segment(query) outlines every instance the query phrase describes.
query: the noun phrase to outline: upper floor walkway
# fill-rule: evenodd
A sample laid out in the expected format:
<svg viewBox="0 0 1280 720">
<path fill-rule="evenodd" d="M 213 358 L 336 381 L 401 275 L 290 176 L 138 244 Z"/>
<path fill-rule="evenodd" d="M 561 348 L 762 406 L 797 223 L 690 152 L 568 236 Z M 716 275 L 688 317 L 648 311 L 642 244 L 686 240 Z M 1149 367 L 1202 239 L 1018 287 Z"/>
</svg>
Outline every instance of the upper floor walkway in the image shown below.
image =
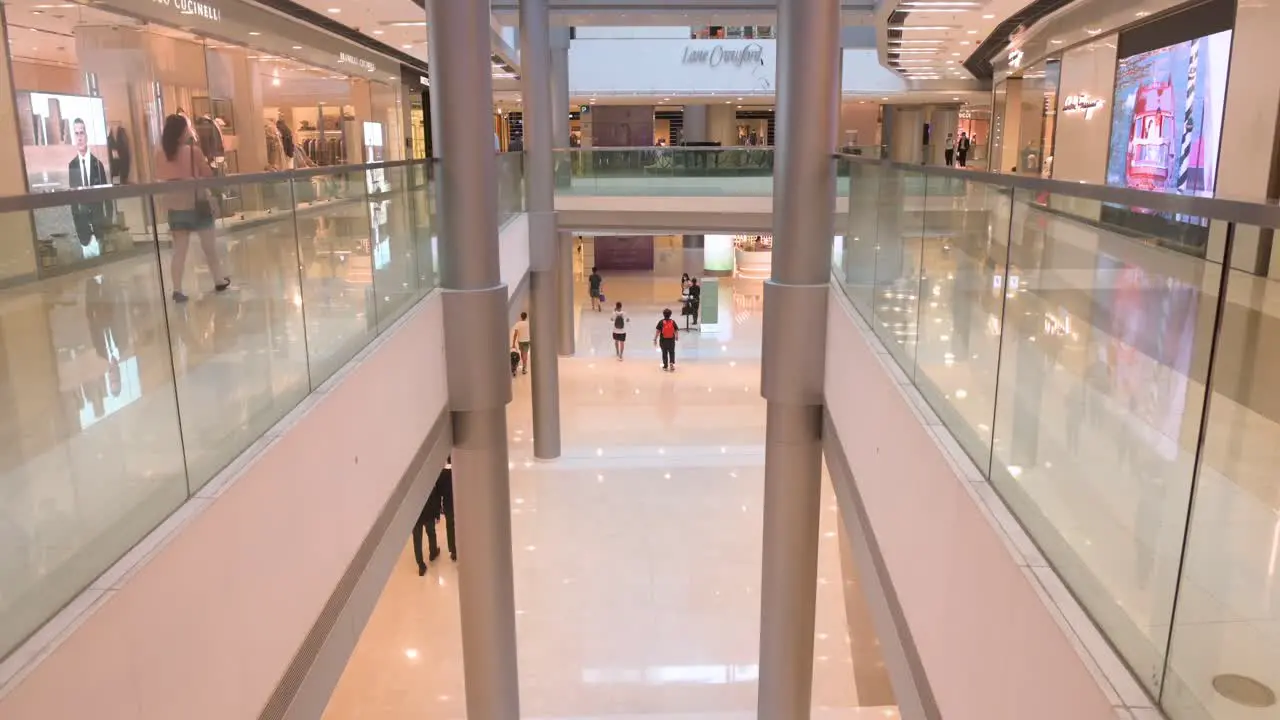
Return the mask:
<svg viewBox="0 0 1280 720">
<path fill-rule="evenodd" d="M 0 642 L 6 703 L 18 716 L 71 717 L 112 682 L 135 688 L 102 713 L 109 717 L 173 717 L 199 702 L 209 717 L 239 717 L 264 707 L 372 527 L 395 528 L 395 514 L 382 516 L 416 454 L 447 440 L 437 428 L 447 407 L 436 285 L 436 208 L 430 165 L 393 163 L 156 186 L 121 187 L 0 200 L 10 250 L 0 297 L 0 347 L 4 347 L 0 468 L 5 548 L 0 554 Z M 1165 195 L 882 162 L 868 154 L 835 158 L 839 182 L 833 257 L 833 305 L 847 303 L 842 344 L 829 346 L 827 393 L 832 434 L 835 492 L 876 544 L 880 576 L 903 611 L 879 632 L 897 631 L 945 705 L 947 635 L 929 621 L 927 598 L 949 585 L 951 600 L 994 601 L 980 586 L 960 594 L 963 576 L 910 574 L 905 566 L 931 567 L 901 527 L 937 527 L 936 544 L 986 511 L 1013 549 L 1006 572 L 1022 567 L 1055 600 L 1078 608 L 1064 616 L 1070 638 L 1085 638 L 1093 620 L 1106 638 L 1083 642 L 1101 675 L 1127 677 L 1119 660 L 1097 660 L 1108 641 L 1138 679 L 1109 684 L 1113 706 L 1143 709 L 1153 695 L 1172 718 L 1250 718 L 1233 687 L 1265 700 L 1280 682 L 1274 577 L 1280 497 L 1269 470 L 1280 433 L 1269 354 L 1278 326 L 1270 247 L 1280 214 L 1272 205 Z M 624 150 L 566 152 L 559 159 L 557 206 L 565 229 L 768 229 L 771 211 L 770 150 Z M 209 261 L 180 274 L 184 251 L 153 207 L 202 187 L 240 198 L 243 210 L 217 218 L 213 253 L 234 281 L 229 292 L 216 293 Z M 518 155 L 500 158 L 503 277 L 517 303 L 529 262 Z M 172 653 L 199 647 L 210 678 L 236 681 L 236 693 L 200 695 Z M 958 512 L 937 469 L 956 471 L 981 504 Z M 894 467 L 922 451 L 901 438 L 940 438 L 939 465 Z M 90 666 L 105 679 L 75 695 L 53 692 L 64 672 L 85 676 Z M 981 543 L 931 559 L 961 568 L 983 556 Z M 109 660 L 131 624 L 137 654 L 115 666 Z M 1009 653 L 1024 647 L 1015 636 L 989 645 Z M 84 216 L 95 222 L 86 242 L 74 231 Z M 315 553 L 299 551 L 299 537 L 315 538 Z M 872 369 L 892 382 L 874 386 Z"/>
</svg>

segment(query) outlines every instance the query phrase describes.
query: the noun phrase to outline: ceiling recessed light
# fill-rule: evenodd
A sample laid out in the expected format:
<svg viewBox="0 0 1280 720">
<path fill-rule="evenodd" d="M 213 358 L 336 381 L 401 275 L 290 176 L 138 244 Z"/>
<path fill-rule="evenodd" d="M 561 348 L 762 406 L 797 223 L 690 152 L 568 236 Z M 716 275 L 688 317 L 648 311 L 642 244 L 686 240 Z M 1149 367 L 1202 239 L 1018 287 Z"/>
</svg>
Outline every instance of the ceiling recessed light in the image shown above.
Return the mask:
<svg viewBox="0 0 1280 720">
<path fill-rule="evenodd" d="M 412 44 L 402 44 L 401 48 L 406 49 L 410 49 L 413 47 Z"/>
<path fill-rule="evenodd" d="M 1050 41 L 1053 44 L 1062 44 L 1064 41 L 1060 39 L 1054 39 Z"/>
<path fill-rule="evenodd" d="M 261 35 L 261 33 L 256 31 L 250 31 L 248 34 L 251 36 L 257 36 Z"/>
<path fill-rule="evenodd" d="M 982 15 L 983 19 L 992 19 L 996 18 L 994 14 L 986 14 Z"/>
<path fill-rule="evenodd" d="M 963 46 L 967 46 L 971 45 L 971 42 L 970 41 L 963 41 L 959 44 Z"/>
<path fill-rule="evenodd" d="M 978 31 L 976 30 L 969 30 L 968 29 L 967 34 L 977 34 Z"/>
<path fill-rule="evenodd" d="M 373 34 L 377 35 L 381 35 L 384 34 L 384 30 L 375 30 L 374 29 Z"/>
<path fill-rule="evenodd" d="M 302 48 L 302 46 L 292 46 L 292 49 L 295 50 L 301 50 Z"/>
<path fill-rule="evenodd" d="M 340 8 L 329 8 L 328 7 L 327 12 L 331 14 L 338 14 L 342 11 L 341 10 Z"/>
<path fill-rule="evenodd" d="M 954 57 L 957 57 L 961 55 L 962 54 L 958 52 L 954 52 L 950 54 Z"/>
</svg>

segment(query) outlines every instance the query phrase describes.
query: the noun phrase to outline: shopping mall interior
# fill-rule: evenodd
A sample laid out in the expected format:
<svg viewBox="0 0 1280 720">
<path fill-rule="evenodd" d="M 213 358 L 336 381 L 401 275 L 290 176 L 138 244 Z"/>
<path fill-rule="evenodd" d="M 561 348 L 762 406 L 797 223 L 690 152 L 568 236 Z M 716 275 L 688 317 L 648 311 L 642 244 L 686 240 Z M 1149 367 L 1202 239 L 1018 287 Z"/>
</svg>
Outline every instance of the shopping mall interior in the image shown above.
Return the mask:
<svg viewBox="0 0 1280 720">
<path fill-rule="evenodd" d="M 1280 252 L 1280 75 L 1267 70 L 1280 7 L 1246 0 L 489 0 L 11 0 L 0 10 L 0 590 L 0 719 L 581 720 L 1280 720 L 1280 486 L 1274 478 L 1280 423 L 1268 350 L 1280 345 Z"/>
</svg>

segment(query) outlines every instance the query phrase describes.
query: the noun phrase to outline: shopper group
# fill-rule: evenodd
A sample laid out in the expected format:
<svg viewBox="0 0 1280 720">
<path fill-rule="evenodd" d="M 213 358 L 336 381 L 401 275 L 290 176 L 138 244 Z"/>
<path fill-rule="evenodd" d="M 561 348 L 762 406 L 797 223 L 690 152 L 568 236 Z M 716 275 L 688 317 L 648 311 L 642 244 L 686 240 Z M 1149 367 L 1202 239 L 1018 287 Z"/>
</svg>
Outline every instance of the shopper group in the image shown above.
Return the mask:
<svg viewBox="0 0 1280 720">
<path fill-rule="evenodd" d="M 948 133 L 945 140 L 944 149 L 945 164 L 949 167 L 955 166 L 966 167 L 968 157 L 971 147 L 971 140 L 965 131 L 961 131 L 958 141 L 952 133 Z"/>
</svg>

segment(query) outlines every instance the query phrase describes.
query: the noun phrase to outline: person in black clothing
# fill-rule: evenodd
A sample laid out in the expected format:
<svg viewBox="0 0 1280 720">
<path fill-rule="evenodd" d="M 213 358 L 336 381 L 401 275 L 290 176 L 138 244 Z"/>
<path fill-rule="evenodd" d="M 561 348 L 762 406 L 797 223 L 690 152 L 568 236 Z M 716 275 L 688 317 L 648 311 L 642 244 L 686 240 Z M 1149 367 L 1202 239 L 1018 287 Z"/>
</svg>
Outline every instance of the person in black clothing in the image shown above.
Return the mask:
<svg viewBox="0 0 1280 720">
<path fill-rule="evenodd" d="M 429 552 L 427 560 L 434 562 L 440 554 L 435 525 L 443 514 L 446 524 L 446 537 L 451 559 L 457 561 L 455 534 L 451 460 L 451 456 L 440 474 L 426 502 L 414 527 L 412 535 L 415 556 L 418 566 L 419 575 L 424 576 L 427 570 L 427 563 L 422 556 L 422 534 L 425 529 L 427 535 Z"/>
<path fill-rule="evenodd" d="M 700 305 L 701 287 L 696 278 L 692 278 L 689 290 L 689 311 L 690 321 L 694 325 L 699 325 L 699 313 Z"/>
<path fill-rule="evenodd" d="M 590 275 L 588 279 L 589 287 L 589 295 L 591 300 L 592 308 L 598 312 L 602 310 L 602 277 L 600 276 L 596 267 L 592 267 Z"/>
<path fill-rule="evenodd" d="M 675 348 L 678 337 L 678 325 L 672 318 L 672 310 L 664 309 L 662 313 L 663 317 L 657 324 L 655 332 L 655 344 L 661 348 L 662 360 L 662 370 L 667 371 L 675 371 Z"/>
<path fill-rule="evenodd" d="M 967 167 L 967 159 L 971 146 L 971 141 L 966 131 L 961 133 L 956 149 L 957 153 L 957 160 L 959 167 Z"/>
</svg>

